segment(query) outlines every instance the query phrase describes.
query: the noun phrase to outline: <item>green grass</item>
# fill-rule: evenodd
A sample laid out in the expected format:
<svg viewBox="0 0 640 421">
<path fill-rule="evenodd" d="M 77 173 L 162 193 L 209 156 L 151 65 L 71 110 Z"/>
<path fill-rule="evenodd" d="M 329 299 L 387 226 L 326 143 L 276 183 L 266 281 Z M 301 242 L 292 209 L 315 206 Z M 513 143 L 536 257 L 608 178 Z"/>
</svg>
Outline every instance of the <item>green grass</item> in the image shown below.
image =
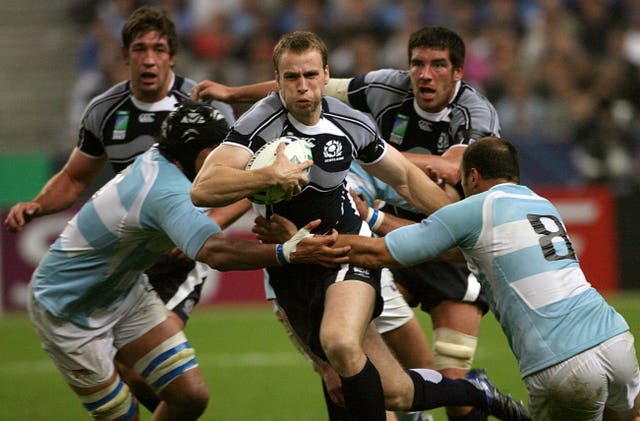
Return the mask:
<svg viewBox="0 0 640 421">
<path fill-rule="evenodd" d="M 268 306 L 246 307 L 198 308 L 187 326 L 187 335 L 197 352 L 199 362 L 211 392 L 211 400 L 203 420 L 297 421 L 326 419 L 319 378 L 292 346 Z M 0 320 L 0 421 L 77 420 L 89 419 L 78 400 L 59 375 L 45 353 L 41 350 L 35 334 L 25 314 L 5 314 Z M 485 368 L 500 388 L 526 401 L 526 391 L 518 375 L 516 363 L 493 316 L 489 313 L 483 320 L 475 366 Z M 640 335 L 640 294 L 626 292 L 607 299 L 625 316 L 636 336 Z M 430 332 L 428 317 L 420 312 L 418 316 L 430 338 Z M 447 420 L 442 410 L 432 411 L 437 420 Z M 142 420 L 150 420 L 149 414 L 142 409 Z"/>
</svg>

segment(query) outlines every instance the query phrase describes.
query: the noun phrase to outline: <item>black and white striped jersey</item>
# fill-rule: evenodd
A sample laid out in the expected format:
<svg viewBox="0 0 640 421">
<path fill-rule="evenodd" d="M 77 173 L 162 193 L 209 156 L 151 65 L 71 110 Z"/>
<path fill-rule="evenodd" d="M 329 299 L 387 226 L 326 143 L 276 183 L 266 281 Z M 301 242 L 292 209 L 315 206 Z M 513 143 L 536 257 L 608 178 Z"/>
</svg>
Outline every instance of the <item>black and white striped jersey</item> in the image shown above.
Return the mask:
<svg viewBox="0 0 640 421">
<path fill-rule="evenodd" d="M 420 109 L 415 103 L 408 71 L 389 69 L 382 69 L 359 75 L 350 81 L 348 92 L 349 103 L 355 108 L 373 115 L 384 139 L 401 151 L 442 155 L 450 146 L 468 144 L 470 139 L 476 139 L 489 135 L 500 136 L 500 125 L 496 110 L 488 100 L 474 88 L 463 81 L 458 83 L 454 98 L 445 109 L 438 113 L 428 113 Z"/>
<path fill-rule="evenodd" d="M 308 126 L 301 123 L 288 113 L 278 93 L 272 92 L 269 96 L 260 101 L 238 119 L 225 140 L 226 144 L 243 147 L 253 154 L 268 141 L 287 135 L 303 138 L 311 143 L 314 164 L 309 174 L 309 183 L 300 194 L 289 200 L 266 206 L 258 211 L 268 216 L 277 213 L 291 220 L 300 228 L 310 221 L 319 218 L 323 221 L 317 232 L 327 232 L 334 227 L 340 232 L 359 232 L 361 221 L 351 202 L 345 181 L 351 162 L 355 159 L 363 163 L 374 163 L 383 156 L 386 146 L 384 141 L 379 135 L 377 129 L 369 117 L 331 97 L 325 97 L 322 102 L 322 114 L 319 122 L 313 126 Z"/>
<path fill-rule="evenodd" d="M 145 151 L 156 141 L 156 137 L 160 134 L 162 123 L 170 111 L 179 103 L 189 98 L 189 93 L 196 82 L 175 74 L 171 88 L 166 97 L 159 101 L 152 103 L 147 103 L 137 100 L 133 95 L 129 81 L 124 81 L 115 85 L 103 93 L 93 98 L 85 109 L 81 122 L 77 147 L 84 153 L 90 156 L 97 157 L 107 154 L 112 167 L 115 172 L 119 172 L 127 166 L 140 154 Z M 215 101 L 211 104 L 220 110 L 230 124 L 234 121 L 233 112 L 229 105 Z"/>
</svg>

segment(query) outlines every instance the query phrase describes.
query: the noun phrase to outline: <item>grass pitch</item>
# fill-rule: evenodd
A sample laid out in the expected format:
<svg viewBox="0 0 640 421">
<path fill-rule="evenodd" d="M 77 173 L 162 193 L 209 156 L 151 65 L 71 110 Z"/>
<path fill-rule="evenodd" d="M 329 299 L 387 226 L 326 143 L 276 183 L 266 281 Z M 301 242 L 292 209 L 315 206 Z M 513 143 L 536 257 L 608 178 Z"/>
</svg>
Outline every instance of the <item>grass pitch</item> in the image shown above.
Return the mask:
<svg viewBox="0 0 640 421">
<path fill-rule="evenodd" d="M 187 336 L 196 350 L 198 360 L 210 389 L 211 399 L 203 420 L 258 421 L 318 421 L 326 419 L 319 378 L 289 342 L 268 305 L 250 307 L 198 307 L 186 329 Z M 64 382 L 40 346 L 26 314 L 4 314 L 0 319 L 0 421 L 81 420 L 89 418 L 74 394 Z M 501 389 L 526 402 L 526 391 L 519 377 L 515 360 L 494 317 L 489 313 L 483 320 L 474 366 L 485 367 L 491 377 Z M 607 298 L 609 302 L 625 316 L 636 338 L 640 335 L 640 293 L 625 292 Z M 431 334 L 429 319 L 423 312 L 416 312 L 429 338 Z M 431 411 L 437 420 L 446 420 L 443 410 Z M 141 419 L 149 420 L 151 415 L 142 408 Z"/>
</svg>

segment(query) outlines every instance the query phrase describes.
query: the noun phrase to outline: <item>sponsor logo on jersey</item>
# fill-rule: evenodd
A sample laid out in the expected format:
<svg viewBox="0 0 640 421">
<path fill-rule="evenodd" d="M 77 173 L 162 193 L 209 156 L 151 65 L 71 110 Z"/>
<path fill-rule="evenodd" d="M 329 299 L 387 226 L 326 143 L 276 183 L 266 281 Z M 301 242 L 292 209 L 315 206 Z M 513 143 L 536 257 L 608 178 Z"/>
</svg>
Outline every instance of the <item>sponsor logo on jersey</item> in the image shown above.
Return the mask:
<svg viewBox="0 0 640 421">
<path fill-rule="evenodd" d="M 115 122 L 112 137 L 115 140 L 122 140 L 126 138 L 126 133 L 128 125 L 130 112 L 128 111 L 117 111 L 115 118 Z"/>
<path fill-rule="evenodd" d="M 432 132 L 432 126 L 430 122 L 426 120 L 419 120 L 418 125 L 421 130 L 429 132 Z"/>
<path fill-rule="evenodd" d="M 344 159 L 342 145 L 341 141 L 335 140 L 329 140 L 324 146 L 323 154 L 325 158 L 325 162 L 333 162 L 338 161 Z"/>
<path fill-rule="evenodd" d="M 437 145 L 437 149 L 439 153 L 442 153 L 448 149 L 450 145 L 449 138 L 447 134 L 443 132 L 438 139 Z"/>
<path fill-rule="evenodd" d="M 400 145 L 403 143 L 407 130 L 409 121 L 409 117 L 403 114 L 398 114 L 395 119 L 389 140 L 391 142 Z"/>
<path fill-rule="evenodd" d="M 155 120 L 155 114 L 153 113 L 141 113 L 138 118 L 138 121 L 141 123 L 153 123 Z"/>
</svg>

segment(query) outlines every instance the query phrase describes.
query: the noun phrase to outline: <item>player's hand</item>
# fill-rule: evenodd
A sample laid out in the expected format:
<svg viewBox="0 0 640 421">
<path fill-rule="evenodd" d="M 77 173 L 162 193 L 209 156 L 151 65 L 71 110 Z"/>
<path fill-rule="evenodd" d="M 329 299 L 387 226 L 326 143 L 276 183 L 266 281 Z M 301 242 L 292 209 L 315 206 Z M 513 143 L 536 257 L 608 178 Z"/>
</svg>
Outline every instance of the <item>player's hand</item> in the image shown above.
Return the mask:
<svg viewBox="0 0 640 421">
<path fill-rule="evenodd" d="M 364 198 L 357 194 L 355 190 L 351 188 L 349 192 L 356 206 L 356 208 L 362 220 L 365 220 L 367 216 L 369 211 L 369 207 L 368 203 L 364 199 Z"/>
<path fill-rule="evenodd" d="M 342 264 L 347 263 L 349 259 L 348 254 L 351 248 L 350 246 L 336 247 L 332 247 L 338 239 L 338 233 L 335 229 L 328 235 L 312 235 L 304 236 L 302 240 L 295 245 L 288 254 L 290 263 L 317 264 L 331 268 L 337 268 Z M 302 232 L 309 232 L 315 228 L 320 224 L 320 220 L 315 220 L 308 224 L 295 235 L 299 235 Z"/>
<path fill-rule="evenodd" d="M 39 215 L 42 206 L 36 202 L 19 202 L 10 209 L 9 213 L 4 222 L 7 229 L 12 232 L 18 232 L 22 230 L 24 226 Z"/>
<path fill-rule="evenodd" d="M 204 102 L 209 102 L 213 100 L 217 100 L 225 102 L 229 102 L 231 95 L 231 87 L 209 80 L 204 80 L 196 85 L 190 92 L 191 99 Z"/>
<path fill-rule="evenodd" d="M 287 200 L 300 193 L 304 187 L 308 184 L 308 178 L 304 170 L 313 165 L 313 160 L 307 160 L 301 163 L 295 163 L 290 161 L 284 152 L 286 146 L 284 142 L 277 146 L 276 158 L 271 167 L 277 185 L 281 186 L 287 193 Z"/>
<path fill-rule="evenodd" d="M 257 239 L 265 243 L 283 243 L 295 235 L 297 228 L 289 219 L 277 214 L 273 214 L 269 220 L 260 215 L 255 218 L 252 232 L 256 235 Z"/>
</svg>

